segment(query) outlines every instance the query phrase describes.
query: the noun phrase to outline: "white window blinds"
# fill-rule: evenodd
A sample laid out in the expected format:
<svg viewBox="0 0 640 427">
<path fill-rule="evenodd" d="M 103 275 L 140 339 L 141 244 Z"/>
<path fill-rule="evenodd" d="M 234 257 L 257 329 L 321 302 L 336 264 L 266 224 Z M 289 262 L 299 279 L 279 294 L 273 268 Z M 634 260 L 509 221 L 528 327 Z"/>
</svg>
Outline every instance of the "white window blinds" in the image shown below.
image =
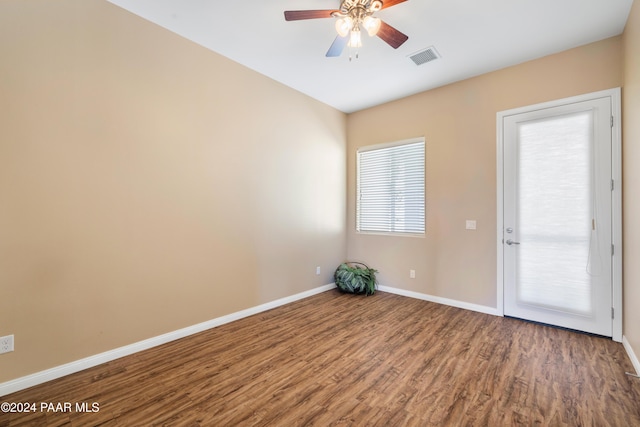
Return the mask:
<svg viewBox="0 0 640 427">
<path fill-rule="evenodd" d="M 424 138 L 420 138 L 384 146 L 361 148 L 357 154 L 357 187 L 356 226 L 357 232 L 416 234 L 424 234 L 425 230 L 425 147 Z"/>
</svg>

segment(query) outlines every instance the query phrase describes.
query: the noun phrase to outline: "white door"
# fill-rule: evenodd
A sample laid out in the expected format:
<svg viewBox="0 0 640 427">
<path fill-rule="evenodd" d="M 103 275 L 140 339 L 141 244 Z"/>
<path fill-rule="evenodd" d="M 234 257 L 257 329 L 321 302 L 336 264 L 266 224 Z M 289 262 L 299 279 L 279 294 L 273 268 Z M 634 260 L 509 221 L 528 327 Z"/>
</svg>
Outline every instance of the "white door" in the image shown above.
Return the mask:
<svg viewBox="0 0 640 427">
<path fill-rule="evenodd" d="M 504 311 L 506 315 L 612 337 L 612 175 L 611 98 L 603 98 L 505 115 L 502 120 L 503 132 L 503 251 Z"/>
</svg>

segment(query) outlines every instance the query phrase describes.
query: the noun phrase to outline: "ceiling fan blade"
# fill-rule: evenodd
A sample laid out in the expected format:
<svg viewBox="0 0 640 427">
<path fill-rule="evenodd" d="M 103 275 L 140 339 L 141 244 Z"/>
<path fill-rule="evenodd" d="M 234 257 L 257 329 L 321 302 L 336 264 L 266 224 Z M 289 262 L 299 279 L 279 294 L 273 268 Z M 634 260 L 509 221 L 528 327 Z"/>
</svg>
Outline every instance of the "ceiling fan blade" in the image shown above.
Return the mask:
<svg viewBox="0 0 640 427">
<path fill-rule="evenodd" d="M 404 34 L 398 30 L 382 21 L 381 22 L 381 26 L 377 34 L 378 38 L 379 37 L 395 49 L 402 45 L 404 42 L 408 40 L 408 36 Z"/>
<path fill-rule="evenodd" d="M 332 13 L 337 11 L 335 10 L 297 10 L 293 11 L 284 11 L 285 20 L 288 21 L 300 20 L 322 18 L 328 18 L 332 17 Z"/>
<path fill-rule="evenodd" d="M 348 35 L 343 37 L 339 35 L 337 35 L 329 49 L 326 54 L 326 57 L 336 57 L 340 56 L 349 39 Z"/>
<path fill-rule="evenodd" d="M 381 9 L 384 9 L 395 5 L 404 2 L 408 0 L 383 0 L 383 4 Z"/>
</svg>

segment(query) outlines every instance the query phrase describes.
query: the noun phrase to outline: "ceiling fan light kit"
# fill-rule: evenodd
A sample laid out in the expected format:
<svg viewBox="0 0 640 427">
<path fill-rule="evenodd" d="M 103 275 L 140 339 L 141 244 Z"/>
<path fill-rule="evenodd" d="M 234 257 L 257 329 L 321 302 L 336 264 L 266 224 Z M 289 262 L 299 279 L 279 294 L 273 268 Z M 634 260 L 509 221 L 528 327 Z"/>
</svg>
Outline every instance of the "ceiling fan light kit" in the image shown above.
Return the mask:
<svg viewBox="0 0 640 427">
<path fill-rule="evenodd" d="M 349 17 L 344 17 L 346 18 L 341 18 L 337 20 L 336 21 L 336 25 L 335 23 L 336 30 L 340 36 L 345 37 L 347 36 L 353 27 L 353 22 L 351 18 Z"/>
<path fill-rule="evenodd" d="M 370 16 L 366 16 L 363 20 L 363 26 L 371 37 L 375 36 L 379 30 L 381 26 L 381 20 L 378 18 Z"/>
<path fill-rule="evenodd" d="M 361 28 L 365 30 L 370 37 L 377 36 L 395 49 L 404 43 L 409 37 L 372 15 L 377 11 L 403 2 L 408 0 L 343 0 L 339 9 L 335 10 L 308 10 L 284 11 L 286 21 L 333 17 L 337 18 L 334 26 L 338 34 L 332 45 L 326 54 L 327 57 L 336 57 L 341 55 L 345 45 L 355 49 L 362 46 Z"/>
<path fill-rule="evenodd" d="M 350 39 L 348 45 L 350 47 L 354 48 L 358 48 L 362 46 L 362 42 L 360 28 L 356 28 L 351 30 L 350 35 Z"/>
</svg>

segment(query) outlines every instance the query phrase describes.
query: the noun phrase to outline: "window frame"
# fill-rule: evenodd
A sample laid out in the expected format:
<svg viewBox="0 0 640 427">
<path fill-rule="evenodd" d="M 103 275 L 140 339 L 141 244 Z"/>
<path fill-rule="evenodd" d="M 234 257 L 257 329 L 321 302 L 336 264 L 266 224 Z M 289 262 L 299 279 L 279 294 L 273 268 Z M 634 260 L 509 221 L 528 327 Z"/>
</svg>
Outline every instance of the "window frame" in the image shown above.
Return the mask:
<svg viewBox="0 0 640 427">
<path fill-rule="evenodd" d="M 426 145 L 425 136 L 384 143 L 360 147 L 356 151 L 356 184 L 355 217 L 355 230 L 357 234 L 408 237 L 424 238 L 426 236 L 427 224 L 427 213 L 426 209 L 427 205 L 426 190 Z M 419 143 L 423 145 L 422 173 L 423 175 L 423 194 L 422 198 L 423 210 L 423 228 L 422 232 L 402 231 L 368 230 L 361 230 L 360 219 L 360 207 L 361 193 L 360 189 L 361 175 L 361 153 L 415 144 Z"/>
</svg>

